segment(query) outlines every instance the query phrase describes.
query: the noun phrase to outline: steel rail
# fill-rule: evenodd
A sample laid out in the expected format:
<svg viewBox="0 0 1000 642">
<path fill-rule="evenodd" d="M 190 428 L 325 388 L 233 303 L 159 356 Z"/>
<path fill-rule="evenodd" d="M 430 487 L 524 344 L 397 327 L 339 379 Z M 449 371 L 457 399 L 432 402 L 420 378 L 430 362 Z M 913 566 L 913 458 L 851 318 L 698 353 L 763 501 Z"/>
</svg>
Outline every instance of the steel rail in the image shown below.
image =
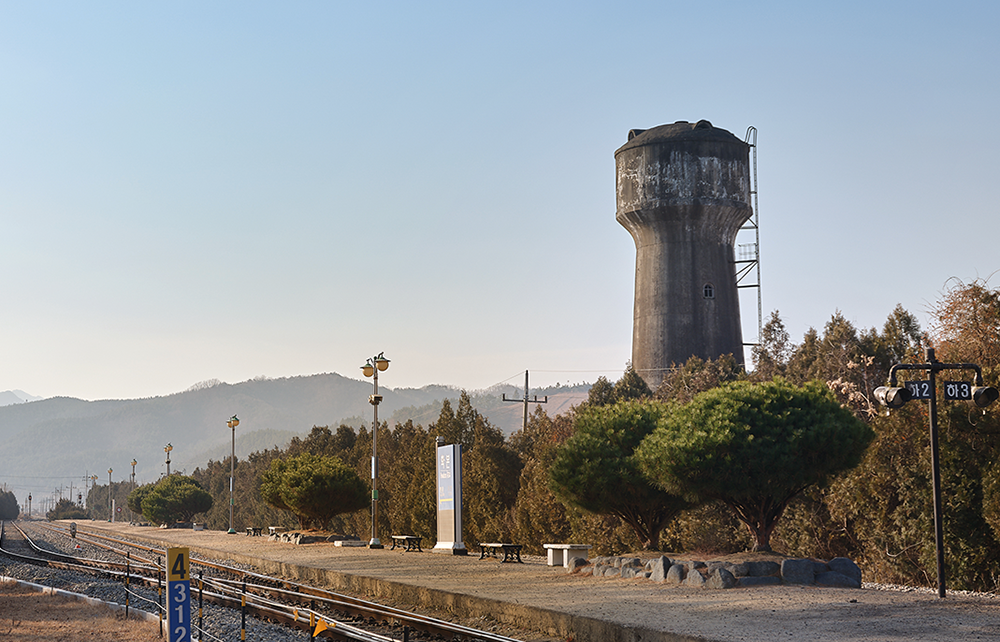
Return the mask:
<svg viewBox="0 0 1000 642">
<path fill-rule="evenodd" d="M 191 564 L 205 567 L 240 579 L 231 579 L 220 577 L 205 579 L 206 583 L 227 586 L 235 592 L 237 585 L 242 586 L 244 580 L 252 578 L 262 583 L 247 583 L 246 587 L 248 594 L 255 596 L 277 593 L 290 602 L 301 604 L 318 602 L 329 609 L 364 618 L 391 624 L 395 623 L 436 635 L 487 642 L 520 642 L 516 639 L 404 610 L 319 588 L 218 563 L 192 557 Z M 94 542 L 88 538 L 94 538 L 122 546 L 136 548 L 166 557 L 165 550 L 88 531 L 82 531 L 78 528 L 76 536 L 91 544 L 100 546 L 117 554 L 124 555 L 121 550 Z M 275 620 L 291 626 L 302 626 L 301 622 L 296 623 L 294 613 L 304 609 L 293 609 L 293 613 L 286 613 L 256 604 L 253 608 L 261 608 L 261 617 Z M 315 613 L 325 621 L 335 623 L 330 632 L 340 628 L 345 631 L 353 627 L 349 624 L 332 620 L 327 616 Z M 237 608 L 240 604 L 240 599 L 212 593 L 213 599 L 230 600 Z M 44 525 L 49 529 L 67 535 L 66 530 Z M 111 565 L 116 563 L 96 562 Z M 251 599 L 247 600 L 250 609 Z"/>
</svg>

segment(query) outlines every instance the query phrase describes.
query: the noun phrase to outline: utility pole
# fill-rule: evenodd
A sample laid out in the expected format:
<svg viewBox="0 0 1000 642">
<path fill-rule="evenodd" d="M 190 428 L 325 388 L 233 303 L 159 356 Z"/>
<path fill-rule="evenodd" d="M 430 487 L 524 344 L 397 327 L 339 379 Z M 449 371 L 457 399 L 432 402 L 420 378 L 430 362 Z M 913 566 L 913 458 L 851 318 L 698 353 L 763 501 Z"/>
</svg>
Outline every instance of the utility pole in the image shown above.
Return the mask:
<svg viewBox="0 0 1000 642">
<path fill-rule="evenodd" d="M 529 400 L 529 373 L 527 369 L 525 372 L 525 381 L 524 386 L 523 399 L 506 399 L 505 393 L 502 396 L 502 400 L 508 402 L 514 402 L 523 403 L 523 415 L 522 430 L 527 430 L 529 412 L 528 405 L 530 403 L 542 404 L 547 403 L 547 394 L 542 401 L 537 400 L 537 395 L 535 395 L 533 400 Z"/>
</svg>

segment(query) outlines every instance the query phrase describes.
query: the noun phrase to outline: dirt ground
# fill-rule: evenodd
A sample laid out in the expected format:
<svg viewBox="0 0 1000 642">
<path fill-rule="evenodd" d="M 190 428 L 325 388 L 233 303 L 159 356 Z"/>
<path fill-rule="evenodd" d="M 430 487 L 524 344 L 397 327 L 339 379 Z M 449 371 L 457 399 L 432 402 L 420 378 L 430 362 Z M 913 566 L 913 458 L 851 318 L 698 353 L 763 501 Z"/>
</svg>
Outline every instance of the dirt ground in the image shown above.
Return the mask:
<svg viewBox="0 0 1000 642">
<path fill-rule="evenodd" d="M 2 582 L 0 586 L 0 640 L 14 642 L 76 642 L 82 640 L 129 640 L 133 642 L 161 642 L 158 623 L 134 619 L 125 620 L 123 613 L 116 613 L 106 608 L 75 600 L 68 597 L 41 593 L 28 587 L 20 586 L 13 582 Z"/>
</svg>

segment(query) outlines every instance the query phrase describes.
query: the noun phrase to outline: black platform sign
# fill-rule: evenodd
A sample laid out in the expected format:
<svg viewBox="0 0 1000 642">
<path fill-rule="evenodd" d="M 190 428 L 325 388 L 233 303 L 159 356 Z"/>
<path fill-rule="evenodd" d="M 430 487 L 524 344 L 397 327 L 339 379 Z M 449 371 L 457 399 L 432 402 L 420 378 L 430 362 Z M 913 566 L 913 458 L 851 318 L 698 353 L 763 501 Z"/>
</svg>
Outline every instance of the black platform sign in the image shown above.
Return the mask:
<svg viewBox="0 0 1000 642">
<path fill-rule="evenodd" d="M 911 398 L 915 400 L 928 400 L 931 398 L 932 388 L 930 380 L 920 380 L 916 381 L 908 381 L 904 384 L 911 394 Z"/>
<path fill-rule="evenodd" d="M 961 381 L 944 381 L 944 398 L 947 400 L 972 400 L 972 383 Z"/>
</svg>

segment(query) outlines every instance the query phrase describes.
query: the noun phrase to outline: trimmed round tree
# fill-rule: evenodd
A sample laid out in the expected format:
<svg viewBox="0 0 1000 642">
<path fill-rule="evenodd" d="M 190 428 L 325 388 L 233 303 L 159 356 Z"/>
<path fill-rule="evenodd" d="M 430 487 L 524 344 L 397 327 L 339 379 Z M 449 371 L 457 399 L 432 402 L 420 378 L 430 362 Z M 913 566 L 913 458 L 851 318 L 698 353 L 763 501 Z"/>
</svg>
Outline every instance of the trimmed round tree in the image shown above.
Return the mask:
<svg viewBox="0 0 1000 642">
<path fill-rule="evenodd" d="M 735 382 L 699 394 L 689 403 L 665 416 L 637 450 L 637 459 L 648 478 L 666 491 L 695 500 L 720 500 L 731 508 L 748 529 L 755 542 L 754 551 L 769 551 L 772 531 L 790 501 L 809 486 L 823 483 L 830 475 L 856 466 L 875 433 L 835 400 L 832 392 L 818 381 L 797 387 L 780 378 L 765 383 Z"/>
<path fill-rule="evenodd" d="M 304 453 L 294 457 L 273 460 L 269 469 L 260 476 L 260 492 L 263 500 L 275 508 L 292 512 L 298 518 L 301 528 L 325 527 L 334 516 L 362 509 L 369 505 L 369 488 L 355 471 L 334 457 Z"/>
<path fill-rule="evenodd" d="M 658 550 L 660 533 L 666 524 L 690 504 L 678 495 L 658 489 L 644 477 L 634 457 L 635 448 L 655 429 L 658 420 L 668 412 L 668 406 L 660 402 L 630 400 L 603 406 L 590 406 L 579 409 L 574 418 L 574 434 L 559 447 L 550 471 L 550 488 L 557 497 L 565 503 L 593 513 L 615 515 L 631 526 L 644 549 Z"/>
<path fill-rule="evenodd" d="M 213 506 L 213 498 L 193 477 L 175 474 L 163 478 L 149 489 L 141 500 L 142 515 L 150 522 L 164 524 L 190 521 L 195 514 L 208 511 Z"/>
</svg>

